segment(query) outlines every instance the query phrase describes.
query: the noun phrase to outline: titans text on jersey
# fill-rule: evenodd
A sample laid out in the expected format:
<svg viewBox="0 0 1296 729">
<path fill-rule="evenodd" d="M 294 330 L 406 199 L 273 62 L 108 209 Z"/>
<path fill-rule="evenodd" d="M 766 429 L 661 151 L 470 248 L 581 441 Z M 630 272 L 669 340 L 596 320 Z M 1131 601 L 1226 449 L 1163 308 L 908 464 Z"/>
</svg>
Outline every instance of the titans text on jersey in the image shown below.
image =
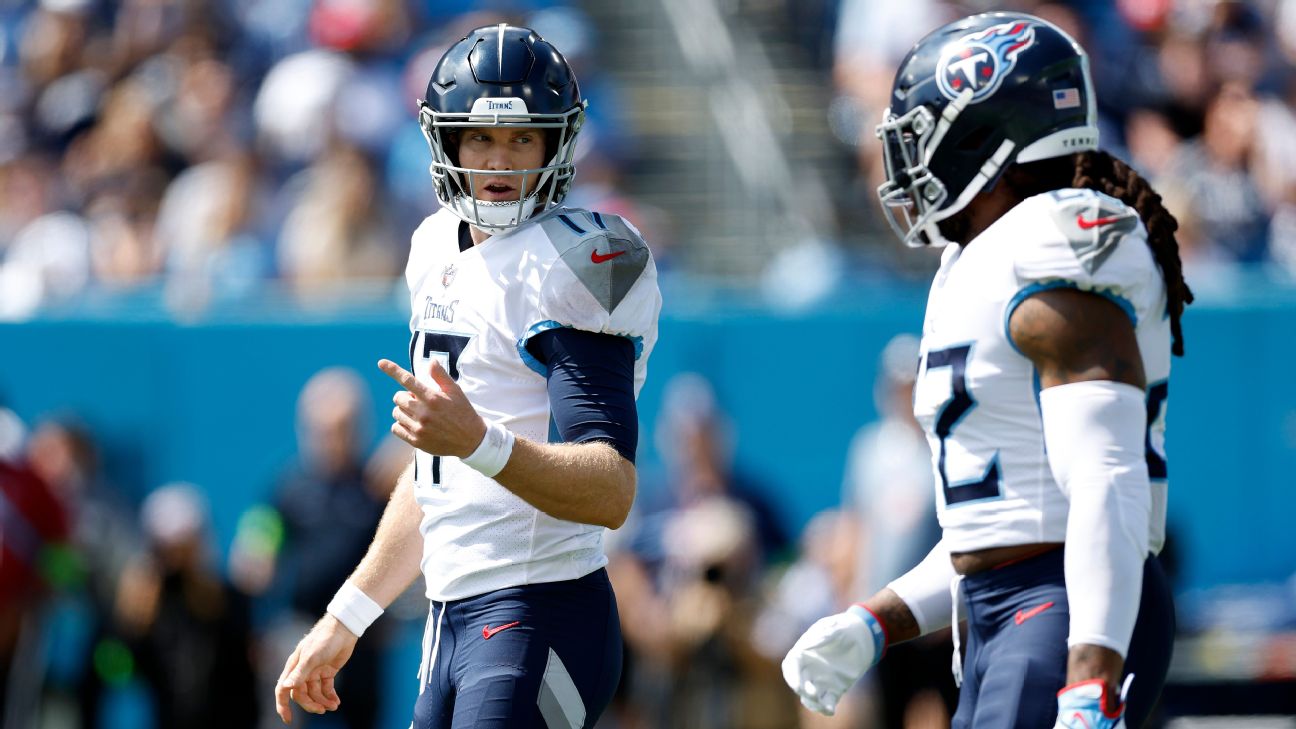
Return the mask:
<svg viewBox="0 0 1296 729">
<path fill-rule="evenodd" d="M 483 418 L 500 423 L 516 435 L 541 442 L 559 441 L 551 426 L 545 367 L 528 352 L 527 341 L 543 331 L 564 327 L 624 337 L 635 345 L 635 395 L 644 383 L 647 361 L 657 338 L 657 318 L 661 304 L 652 257 L 637 230 L 618 216 L 562 207 L 462 251 L 457 246 L 460 219 L 445 209 L 431 216 L 415 231 L 406 275 L 411 297 L 411 369 L 423 383 L 436 387 L 427 373 L 432 360 L 439 359 Z M 415 496 L 422 509 L 423 570 L 428 598 L 437 601 L 455 600 L 510 586 L 575 579 L 604 566 L 602 527 L 556 519 L 536 509 L 503 486 L 453 458 L 416 451 Z"/>
</svg>

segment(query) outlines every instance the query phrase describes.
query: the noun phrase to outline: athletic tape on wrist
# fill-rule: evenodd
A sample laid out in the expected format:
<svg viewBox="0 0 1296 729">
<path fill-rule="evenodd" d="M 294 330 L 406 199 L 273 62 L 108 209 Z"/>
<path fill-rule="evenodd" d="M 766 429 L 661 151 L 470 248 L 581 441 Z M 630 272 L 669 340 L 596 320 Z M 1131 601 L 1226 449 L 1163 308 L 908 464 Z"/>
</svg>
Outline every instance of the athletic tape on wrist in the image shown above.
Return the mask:
<svg viewBox="0 0 1296 729">
<path fill-rule="evenodd" d="M 874 612 L 861 603 L 855 603 L 848 608 L 847 612 L 854 614 L 862 619 L 872 635 L 874 643 L 874 651 L 870 666 L 875 665 L 880 661 L 886 650 L 888 642 L 886 628 Z"/>
<path fill-rule="evenodd" d="M 461 462 L 488 477 L 493 478 L 504 468 L 508 461 L 515 443 L 515 436 L 501 424 L 491 422 L 487 424 L 487 429 L 482 441 L 473 453 L 461 459 Z"/>
<path fill-rule="evenodd" d="M 326 609 L 327 613 L 334 617 L 359 638 L 365 631 L 385 610 L 348 579 L 331 600 Z"/>
</svg>

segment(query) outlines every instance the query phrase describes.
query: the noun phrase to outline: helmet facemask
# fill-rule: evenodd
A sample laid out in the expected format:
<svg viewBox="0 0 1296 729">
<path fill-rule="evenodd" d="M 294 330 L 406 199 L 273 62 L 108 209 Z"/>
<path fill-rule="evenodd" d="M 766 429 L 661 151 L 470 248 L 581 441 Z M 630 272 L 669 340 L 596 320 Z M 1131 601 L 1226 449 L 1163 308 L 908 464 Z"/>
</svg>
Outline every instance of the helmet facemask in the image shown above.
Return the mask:
<svg viewBox="0 0 1296 729">
<path fill-rule="evenodd" d="M 419 122 L 433 158 L 430 168 L 437 196 L 443 206 L 465 222 L 491 234 L 504 233 L 520 225 L 538 213 L 559 205 L 569 192 L 575 170 L 576 139 L 583 122 L 585 102 L 560 114 L 529 114 L 523 99 L 477 99 L 472 111 L 464 113 L 439 113 L 422 101 L 419 105 Z M 532 128 L 544 131 L 547 161 L 543 167 L 520 170 L 487 170 L 462 167 L 452 152 L 457 146 L 446 137 L 452 132 L 484 127 Z M 519 199 L 514 201 L 489 201 L 477 199 L 473 194 L 477 175 L 519 178 Z M 528 189 L 528 178 L 538 174 L 534 189 Z M 556 140 L 553 150 L 548 149 L 551 140 Z M 499 107 L 509 110 L 500 114 Z"/>
<path fill-rule="evenodd" d="M 937 224 L 957 214 L 981 191 L 999 177 L 1015 147 L 1011 140 L 1004 140 L 994 154 L 963 189 L 952 191 L 957 196 L 951 201 L 951 190 L 930 170 L 932 160 L 949 131 L 973 97 L 972 90 L 967 90 L 946 106 L 937 120 L 928 106 L 918 106 L 898 118 L 887 109 L 875 131 L 883 146 L 883 158 L 887 181 L 878 187 L 878 195 L 888 222 L 907 246 L 916 247 L 928 245 L 943 246 L 950 242 L 940 232 Z"/>
</svg>

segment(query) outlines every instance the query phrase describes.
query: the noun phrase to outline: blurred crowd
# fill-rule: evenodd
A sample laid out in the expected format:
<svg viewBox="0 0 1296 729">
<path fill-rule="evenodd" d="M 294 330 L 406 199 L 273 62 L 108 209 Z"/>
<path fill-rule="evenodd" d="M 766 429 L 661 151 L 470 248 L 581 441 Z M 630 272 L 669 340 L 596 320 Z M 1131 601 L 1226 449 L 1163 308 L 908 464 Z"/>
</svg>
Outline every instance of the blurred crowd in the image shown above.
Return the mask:
<svg viewBox="0 0 1296 729">
<path fill-rule="evenodd" d="M 277 726 L 270 699 L 284 659 L 364 553 L 399 473 L 411 457 L 408 447 L 391 437 L 375 442 L 369 386 L 352 370 L 333 366 L 315 373 L 299 391 L 295 429 L 297 453 L 244 509 L 227 551 L 219 549 L 210 513 L 213 494 L 192 483 L 172 482 L 150 489 L 138 504 L 107 477 L 100 439 L 75 418 L 55 415 L 30 426 L 0 407 L 0 729 L 125 729 Z M 948 632 L 891 651 L 883 669 L 846 701 L 833 721 L 804 712 L 783 685 L 777 664 L 798 635 L 818 617 L 841 609 L 926 553 L 938 538 L 926 440 L 909 413 L 917 339 L 901 335 L 884 351 L 874 395 L 882 419 L 861 429 L 846 455 L 841 505 L 817 515 L 795 539 L 762 483 L 735 463 L 735 430 L 709 381 L 694 373 L 680 373 L 668 380 L 653 442 L 663 464 L 645 469 L 632 520 L 606 538 L 626 643 L 625 673 L 615 703 L 599 726 L 615 729 L 667 727 L 946 727 L 954 696 Z M 426 615 L 427 603 L 417 582 L 365 636 L 337 681 L 344 702 L 338 715 L 323 723 L 299 711 L 297 725 L 372 729 L 405 707 L 392 707 L 394 682 L 413 678 L 387 670 L 387 655 Z"/>
<path fill-rule="evenodd" d="M 271 726 L 267 701 L 285 658 L 365 551 L 397 475 L 411 455 L 393 442 L 368 455 L 370 401 L 367 386 L 350 370 L 331 367 L 313 376 L 300 393 L 297 426 L 299 456 L 284 467 L 277 483 L 265 485 L 266 502 L 247 506 L 227 556 L 220 553 L 215 540 L 208 492 L 192 483 L 172 482 L 153 488 L 137 506 L 106 477 L 96 436 L 72 417 L 51 417 L 29 429 L 11 411 L 0 409 L 0 726 L 5 729 L 227 727 Z M 387 645 L 386 620 L 359 646 L 339 687 L 348 696 L 343 726 L 377 727 L 382 671 L 377 667 Z M 391 614 L 407 615 L 403 602 Z"/>
<path fill-rule="evenodd" d="M 947 727 L 957 694 L 948 668 L 953 645 L 948 630 L 888 651 L 887 660 L 840 703 L 836 717 L 826 718 L 801 709 L 780 678 L 779 662 L 801 633 L 818 618 L 844 609 L 917 563 L 939 541 L 930 455 L 924 434 L 910 413 L 918 344 L 916 337 L 900 334 L 883 351 L 874 396 L 879 419 L 860 428 L 845 455 L 840 505 L 814 515 L 798 536 L 791 535 L 769 500 L 769 490 L 733 460 L 735 431 L 707 380 L 693 373 L 681 373 L 668 380 L 654 442 L 664 461 L 662 473 L 647 472 L 631 522 L 610 537 L 611 574 L 617 593 L 629 658 L 613 726 L 640 729 L 655 727 L 889 727 L 919 729 Z"/>
<path fill-rule="evenodd" d="M 650 150 L 636 150 L 627 98 L 605 71 L 607 54 L 594 19 L 571 0 L 293 0 L 269 3 L 244 0 L 5 0 L 0 15 L 0 321 L 73 305 L 84 291 L 160 290 L 171 310 L 192 311 L 277 284 L 302 293 L 339 287 L 394 289 L 405 261 L 408 233 L 437 206 L 414 106 L 441 51 L 472 26 L 501 21 L 529 24 L 566 52 L 591 103 L 570 204 L 624 214 L 646 230 L 664 269 L 671 263 L 668 214 L 622 192 L 621 181 Z M 893 246 L 871 200 L 882 171 L 872 128 L 884 108 L 894 68 L 912 43 L 927 30 L 961 14 L 999 6 L 1036 12 L 1070 31 L 1092 54 L 1105 146 L 1131 161 L 1152 180 L 1181 221 L 1180 240 L 1191 281 L 1210 285 L 1237 264 L 1261 264 L 1296 273 L 1296 76 L 1296 4 L 1285 0 L 1121 0 L 1050 2 L 816 0 L 785 3 L 785 40 L 803 46 L 801 58 L 837 95 L 824 111 L 855 185 L 834 193 L 845 240 Z M 749 5 L 769 5 L 751 0 L 723 4 L 737 23 Z M 657 52 L 673 52 L 666 38 Z"/>
<path fill-rule="evenodd" d="M 599 99 L 591 108 L 578 157 L 582 175 L 570 201 L 630 214 L 634 206 L 616 193 L 616 159 L 622 145 L 616 93 L 604 91 L 590 21 L 579 9 L 551 0 L 476 3 L 463 0 L 10 0 L 0 4 L 0 319 L 22 319 L 41 309 L 67 304 L 88 288 L 122 292 L 160 285 L 172 310 L 196 310 L 213 301 L 239 297 L 274 279 L 299 292 L 358 282 L 390 288 L 404 268 L 409 234 L 437 205 L 428 171 L 429 155 L 414 112 L 441 51 L 473 27 L 503 21 L 530 25 L 563 49 L 576 69 L 585 95 Z"/>
</svg>

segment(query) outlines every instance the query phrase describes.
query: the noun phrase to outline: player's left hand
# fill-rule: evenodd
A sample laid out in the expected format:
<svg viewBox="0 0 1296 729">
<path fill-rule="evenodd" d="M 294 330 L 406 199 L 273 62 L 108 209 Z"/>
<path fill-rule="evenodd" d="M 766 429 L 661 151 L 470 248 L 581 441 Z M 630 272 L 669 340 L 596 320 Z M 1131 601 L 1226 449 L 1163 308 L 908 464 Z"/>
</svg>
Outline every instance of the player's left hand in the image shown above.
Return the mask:
<svg viewBox="0 0 1296 729">
<path fill-rule="evenodd" d="M 310 713 L 321 714 L 339 709 L 340 701 L 334 686 L 334 678 L 351 656 L 358 638 L 331 615 L 326 614 L 299 643 L 286 662 L 276 686 L 275 694 L 276 712 L 285 724 L 293 722 L 290 702 L 294 701 Z"/>
<path fill-rule="evenodd" d="M 781 664 L 784 679 L 808 709 L 829 716 L 833 715 L 842 696 L 880 659 L 885 647 L 885 633 L 873 613 L 856 604 L 844 612 L 826 617 L 813 624 L 796 642 Z"/>
<path fill-rule="evenodd" d="M 1123 718 L 1125 707 L 1125 695 L 1130 684 L 1131 675 L 1127 681 L 1119 699 L 1107 690 L 1106 683 L 1099 679 L 1084 681 L 1066 686 L 1058 694 L 1059 713 L 1054 729 L 1125 729 Z"/>
<path fill-rule="evenodd" d="M 394 403 L 392 433 L 412 446 L 434 455 L 463 457 L 472 454 L 481 443 L 486 431 L 486 425 L 463 392 L 438 361 L 432 361 L 429 372 L 435 387 L 420 381 L 411 373 L 390 360 L 383 359 L 377 364 L 381 370 L 406 389 L 393 397 Z"/>
</svg>

